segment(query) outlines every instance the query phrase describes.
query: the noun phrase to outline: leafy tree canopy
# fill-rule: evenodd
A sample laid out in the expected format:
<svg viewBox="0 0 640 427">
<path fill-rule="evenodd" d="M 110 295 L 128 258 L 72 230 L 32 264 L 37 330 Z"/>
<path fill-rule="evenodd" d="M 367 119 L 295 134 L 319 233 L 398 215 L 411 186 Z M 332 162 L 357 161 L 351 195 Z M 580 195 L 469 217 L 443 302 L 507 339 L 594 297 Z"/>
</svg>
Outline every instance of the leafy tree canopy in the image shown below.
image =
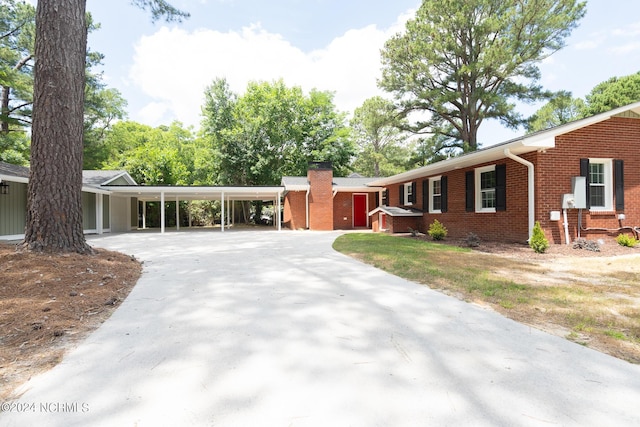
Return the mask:
<svg viewBox="0 0 640 427">
<path fill-rule="evenodd" d="M 595 86 L 586 97 L 585 100 L 578 98 L 573 98 L 570 92 L 562 91 L 555 94 L 553 98 L 536 112 L 529 120 L 527 127 L 527 132 L 532 132 L 544 130 L 582 118 L 602 113 L 629 104 L 640 101 L 640 72 L 631 75 L 620 77 L 613 77 Z"/>
<path fill-rule="evenodd" d="M 585 106 L 583 101 L 572 97 L 571 93 L 566 91 L 560 91 L 549 101 L 532 116 L 526 126 L 527 132 L 530 133 L 547 129 L 577 120 L 583 116 Z"/>
<path fill-rule="evenodd" d="M 406 120 L 400 117 L 399 113 L 392 102 L 381 97 L 378 96 L 365 100 L 362 106 L 357 108 L 351 121 L 352 135 L 360 150 L 353 165 L 355 171 L 366 176 L 388 176 L 405 171 L 407 167 L 407 160 L 410 156 L 410 149 L 403 143 L 407 135 L 400 129 L 406 126 Z"/>
<path fill-rule="evenodd" d="M 345 174 L 354 151 L 345 122 L 344 115 L 336 111 L 331 93 L 313 90 L 307 95 L 298 87 L 287 87 L 282 80 L 271 82 L 252 82 L 248 84 L 245 94 L 241 96 L 232 93 L 224 79 L 217 79 L 206 89 L 202 123 L 203 137 L 214 159 L 211 167 L 214 172 L 216 183 L 230 185 L 277 185 L 283 175 L 304 175 L 309 161 L 319 160 L 332 162 L 337 176 Z"/>
<path fill-rule="evenodd" d="M 586 97 L 586 104 L 584 110 L 584 116 L 590 116 L 611 110 L 629 104 L 640 101 L 640 72 L 626 76 L 620 77 L 613 77 L 595 86 Z"/>
<path fill-rule="evenodd" d="M 547 95 L 538 84 L 540 77 L 538 63 L 562 47 L 566 38 L 584 15 L 586 2 L 569 0 L 424 0 L 415 17 L 407 22 L 406 31 L 389 39 L 382 52 L 382 77 L 378 84 L 384 89 L 393 93 L 405 114 L 420 113 L 413 129 L 417 133 L 435 134 L 443 149 L 453 148 L 471 151 L 478 148 L 477 131 L 485 119 L 497 119 L 509 127 L 517 127 L 525 121 L 514 109 L 514 101 L 533 101 L 541 99 Z"/>
<path fill-rule="evenodd" d="M 161 126 L 154 128 L 134 122 L 125 121 L 115 123 L 106 136 L 104 145 L 109 148 L 108 159 L 101 165 L 107 169 L 125 169 L 139 184 L 156 185 L 192 185 L 193 161 L 196 141 L 190 130 L 184 128 L 180 122 L 174 122 L 169 126 Z"/>
</svg>

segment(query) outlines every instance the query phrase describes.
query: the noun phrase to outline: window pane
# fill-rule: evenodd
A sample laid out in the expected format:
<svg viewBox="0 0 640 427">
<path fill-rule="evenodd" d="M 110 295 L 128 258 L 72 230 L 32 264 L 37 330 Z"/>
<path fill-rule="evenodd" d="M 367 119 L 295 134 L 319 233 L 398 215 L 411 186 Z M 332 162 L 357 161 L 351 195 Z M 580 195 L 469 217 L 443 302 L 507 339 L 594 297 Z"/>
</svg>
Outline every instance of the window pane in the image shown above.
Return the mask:
<svg viewBox="0 0 640 427">
<path fill-rule="evenodd" d="M 482 191 L 482 208 L 495 208 L 496 204 L 495 203 L 496 199 L 495 198 L 495 190 L 485 190 L 487 191 Z"/>
<path fill-rule="evenodd" d="M 590 184 L 605 184 L 604 163 L 590 163 L 589 168 L 590 166 Z"/>
<path fill-rule="evenodd" d="M 439 180 L 435 181 L 433 181 L 432 194 L 435 196 L 439 196 L 441 193 L 441 181 Z"/>
<path fill-rule="evenodd" d="M 436 211 L 441 210 L 441 196 L 439 195 L 433 197 L 433 202 L 432 209 Z"/>
<path fill-rule="evenodd" d="M 490 189 L 495 188 L 495 171 L 488 171 L 490 172 L 485 172 L 481 173 L 481 189 Z"/>
<path fill-rule="evenodd" d="M 605 207 L 605 186 L 591 186 L 590 191 L 590 203 L 592 207 Z"/>
</svg>

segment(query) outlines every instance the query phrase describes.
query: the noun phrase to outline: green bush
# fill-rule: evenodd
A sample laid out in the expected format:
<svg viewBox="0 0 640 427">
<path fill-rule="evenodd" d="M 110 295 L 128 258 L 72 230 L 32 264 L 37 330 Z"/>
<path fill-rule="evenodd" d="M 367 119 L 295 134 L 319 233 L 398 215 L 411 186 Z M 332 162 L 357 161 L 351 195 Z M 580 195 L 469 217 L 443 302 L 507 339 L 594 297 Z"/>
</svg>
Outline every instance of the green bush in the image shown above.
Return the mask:
<svg viewBox="0 0 640 427">
<path fill-rule="evenodd" d="M 624 234 L 620 234 L 616 237 L 616 241 L 619 245 L 627 247 L 633 247 L 640 242 L 632 236 L 631 236 Z"/>
<path fill-rule="evenodd" d="M 448 235 L 448 231 L 443 224 L 436 219 L 429 227 L 428 232 L 432 239 L 437 241 L 442 240 Z"/>
<path fill-rule="evenodd" d="M 538 221 L 536 221 L 533 230 L 533 234 L 529 242 L 529 246 L 537 253 L 544 253 L 549 247 L 549 243 L 545 236 L 543 231 Z"/>
</svg>

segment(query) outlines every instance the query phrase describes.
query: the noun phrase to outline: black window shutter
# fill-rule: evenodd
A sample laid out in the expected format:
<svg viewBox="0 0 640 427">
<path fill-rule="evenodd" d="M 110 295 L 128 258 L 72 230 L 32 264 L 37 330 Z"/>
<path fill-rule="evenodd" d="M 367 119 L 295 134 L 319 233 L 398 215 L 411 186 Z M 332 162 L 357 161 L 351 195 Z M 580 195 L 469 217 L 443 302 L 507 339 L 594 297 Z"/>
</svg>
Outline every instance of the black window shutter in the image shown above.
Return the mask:
<svg viewBox="0 0 640 427">
<path fill-rule="evenodd" d="M 405 188 L 403 184 L 399 185 L 399 205 L 404 205 L 404 190 Z"/>
<path fill-rule="evenodd" d="M 424 212 L 427 212 L 429 208 L 429 180 L 427 179 L 422 182 L 422 200 L 423 202 L 422 207 Z"/>
<path fill-rule="evenodd" d="M 412 184 L 412 193 L 409 202 L 413 203 L 417 203 L 417 182 L 414 181 Z"/>
<path fill-rule="evenodd" d="M 590 198 L 589 165 L 589 159 L 585 158 L 581 159 L 580 160 L 580 176 L 585 177 L 586 193 L 586 202 L 587 208 L 590 208 Z"/>
<path fill-rule="evenodd" d="M 473 212 L 475 209 L 475 187 L 474 176 L 475 172 L 473 171 L 467 171 L 465 175 L 465 188 L 466 212 Z"/>
<path fill-rule="evenodd" d="M 377 192 L 375 194 L 375 207 L 379 207 L 380 205 L 380 194 L 381 193 Z"/>
<path fill-rule="evenodd" d="M 624 210 L 624 171 L 623 160 L 614 160 L 614 180 L 615 206 L 616 210 Z"/>
<path fill-rule="evenodd" d="M 447 198 L 448 183 L 447 176 L 442 176 L 441 179 L 441 212 L 443 213 L 447 212 L 448 208 L 448 196 Z"/>
<path fill-rule="evenodd" d="M 382 193 L 382 205 L 387 206 L 388 206 L 388 190 L 386 189 L 384 189 Z"/>
<path fill-rule="evenodd" d="M 496 181 L 496 185 L 495 189 L 496 193 L 496 211 L 506 211 L 506 164 L 500 164 L 495 166 Z"/>
</svg>

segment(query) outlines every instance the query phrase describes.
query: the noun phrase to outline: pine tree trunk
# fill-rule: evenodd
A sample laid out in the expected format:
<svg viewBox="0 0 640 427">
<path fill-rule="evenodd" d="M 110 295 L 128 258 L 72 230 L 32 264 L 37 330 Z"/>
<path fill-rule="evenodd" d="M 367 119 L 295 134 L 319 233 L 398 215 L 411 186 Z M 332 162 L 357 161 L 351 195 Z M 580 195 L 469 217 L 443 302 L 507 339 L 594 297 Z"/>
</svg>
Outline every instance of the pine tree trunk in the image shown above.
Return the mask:
<svg viewBox="0 0 640 427">
<path fill-rule="evenodd" d="M 87 0 L 48 0 L 38 2 L 36 12 L 36 32 L 34 82 L 34 94 L 30 174 L 28 193 L 27 224 L 22 248 L 35 251 L 91 253 L 91 249 L 86 243 L 83 232 L 82 195 L 83 106 L 84 100 L 86 40 L 87 36 L 85 9 Z"/>
</svg>

